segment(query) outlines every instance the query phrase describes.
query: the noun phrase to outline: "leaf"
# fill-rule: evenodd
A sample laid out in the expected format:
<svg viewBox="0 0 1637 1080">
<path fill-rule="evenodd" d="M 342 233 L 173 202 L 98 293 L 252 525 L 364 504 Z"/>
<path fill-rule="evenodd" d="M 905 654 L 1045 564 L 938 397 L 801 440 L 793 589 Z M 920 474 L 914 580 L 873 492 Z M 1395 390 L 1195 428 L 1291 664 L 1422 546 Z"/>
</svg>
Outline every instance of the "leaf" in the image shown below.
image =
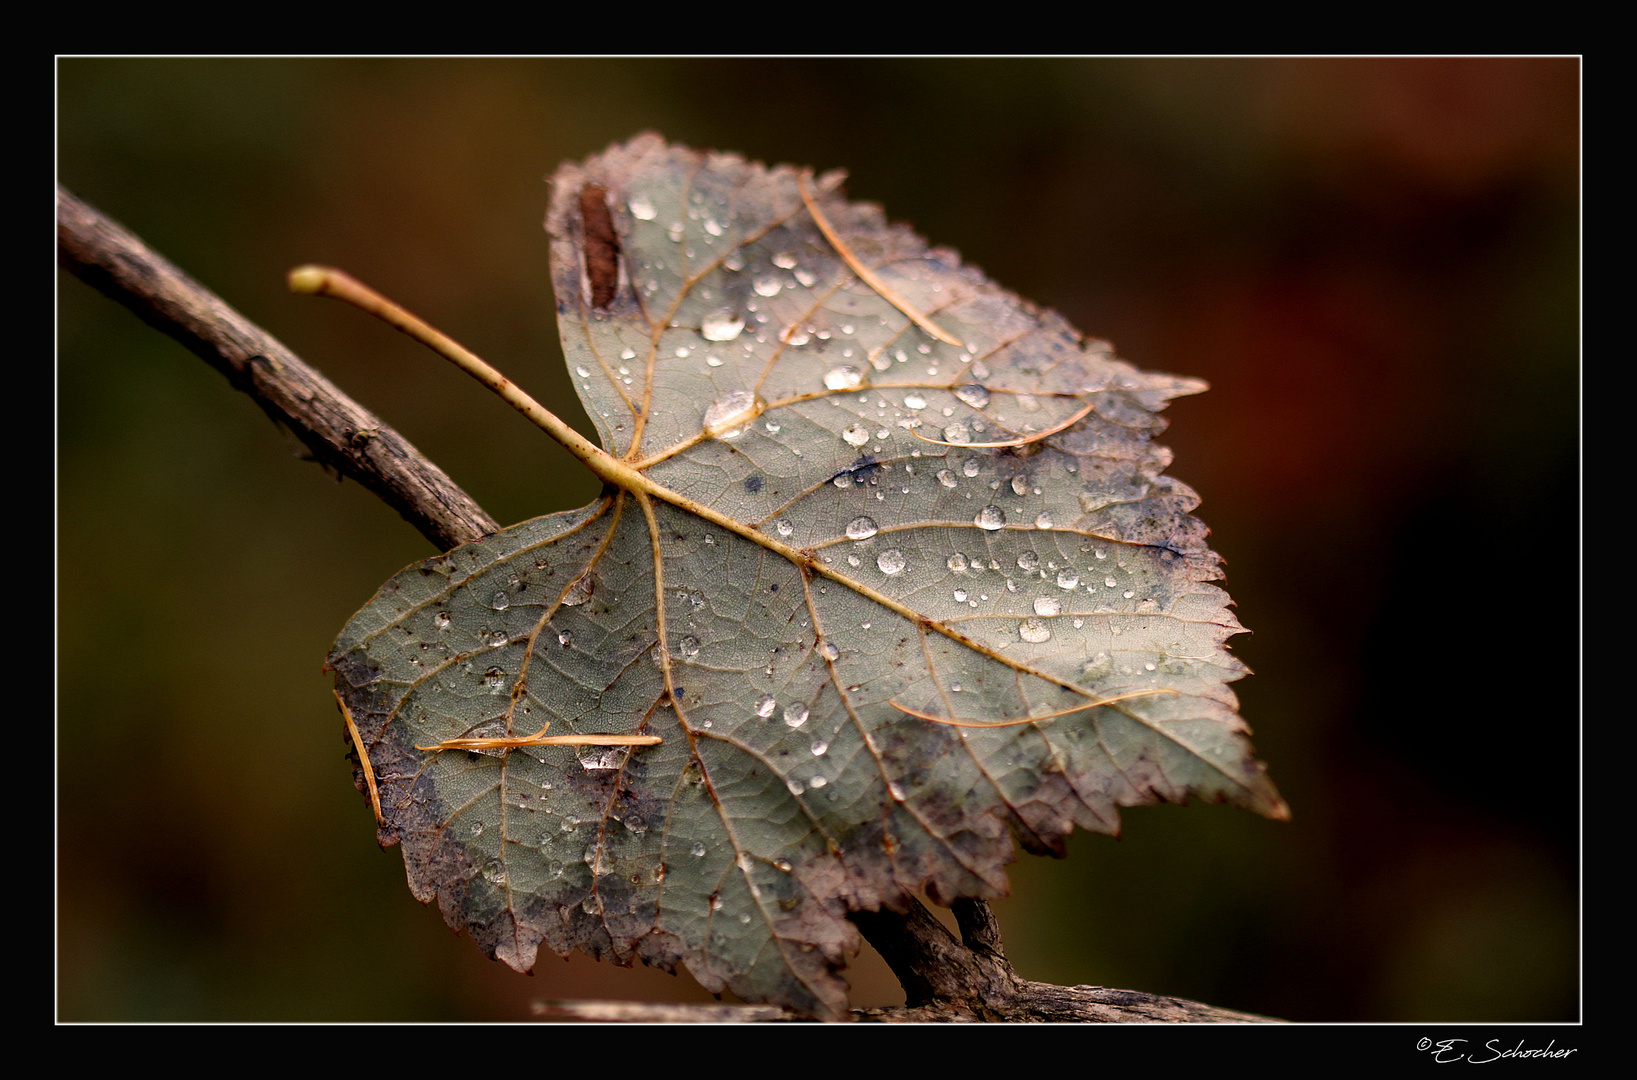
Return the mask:
<svg viewBox="0 0 1637 1080">
<path fill-rule="evenodd" d="M 821 179 L 673 146 L 650 134 L 557 173 L 547 227 L 566 359 L 604 447 L 628 466 L 592 506 L 520 524 L 399 573 L 344 629 L 328 661 L 379 784 L 382 844 L 402 843 L 412 891 L 513 968 L 531 968 L 540 947 L 671 968 L 681 960 L 706 987 L 833 1018 L 847 1009 L 838 967 L 860 942 L 847 912 L 896 905 L 923 887 L 935 900 L 1004 895 L 1014 835 L 1029 851 L 1060 854 L 1073 827 L 1116 833 L 1119 807 L 1198 797 L 1284 817 L 1226 684 L 1246 672 L 1223 643 L 1239 631 L 1190 488 L 1161 474 L 1171 455 L 1153 442 L 1167 400 L 1205 389 L 1200 381 L 1141 372 L 902 227 L 839 195 L 839 173 Z M 657 735 L 657 746 L 515 745 L 549 724 L 551 735 Z M 425 749 L 455 739 L 500 739 L 513 744 Z"/>
</svg>

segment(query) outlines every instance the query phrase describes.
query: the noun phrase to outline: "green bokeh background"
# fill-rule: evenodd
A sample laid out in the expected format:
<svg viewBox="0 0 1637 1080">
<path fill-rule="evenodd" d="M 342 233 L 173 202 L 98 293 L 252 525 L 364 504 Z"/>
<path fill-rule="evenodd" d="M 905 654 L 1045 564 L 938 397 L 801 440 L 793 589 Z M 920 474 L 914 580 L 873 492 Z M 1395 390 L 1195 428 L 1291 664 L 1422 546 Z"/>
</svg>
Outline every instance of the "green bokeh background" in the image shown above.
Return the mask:
<svg viewBox="0 0 1637 1080">
<path fill-rule="evenodd" d="M 1244 623 L 1242 708 L 1295 818 L 1280 825 L 1220 806 L 1131 810 L 1122 840 L 1080 835 L 1063 862 L 1022 857 L 998 911 L 1011 955 L 1025 977 L 1163 992 L 1298 1020 L 1569 1020 L 1579 1016 L 1579 65 L 1573 60 L 624 61 L 63 59 L 58 66 L 59 178 L 273 333 L 414 442 L 504 524 L 588 502 L 598 487 L 575 461 L 468 379 L 360 313 L 284 291 L 284 271 L 308 260 L 342 265 L 466 343 L 586 431 L 562 364 L 548 285 L 543 176 L 643 129 L 764 160 L 850 169 L 849 189 L 1149 368 L 1207 377 L 1213 391 L 1172 405 L 1173 473 L 1198 489 Z M 64 1020 L 401 1020 L 525 1018 L 540 998 L 710 999 L 689 977 L 545 956 L 531 979 L 488 961 L 407 894 L 399 854 L 377 851 L 321 664 L 334 634 L 393 572 L 433 552 L 413 529 L 353 483 L 336 484 L 215 371 L 69 275 L 58 274 L 57 1016 Z M 899 1003 L 902 992 L 868 949 L 853 968 L 854 1004 Z"/>
</svg>

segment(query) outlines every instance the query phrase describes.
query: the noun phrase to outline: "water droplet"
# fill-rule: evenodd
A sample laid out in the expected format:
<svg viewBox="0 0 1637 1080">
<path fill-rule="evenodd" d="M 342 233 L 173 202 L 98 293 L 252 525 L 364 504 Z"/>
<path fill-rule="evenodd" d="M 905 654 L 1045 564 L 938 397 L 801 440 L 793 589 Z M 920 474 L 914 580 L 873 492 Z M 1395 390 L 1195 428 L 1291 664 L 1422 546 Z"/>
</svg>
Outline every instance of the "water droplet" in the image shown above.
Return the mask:
<svg viewBox="0 0 1637 1080">
<path fill-rule="evenodd" d="M 1106 587 L 1112 588 L 1116 587 L 1117 583 L 1116 579 L 1111 575 L 1106 577 L 1105 578 L 1104 583 Z"/>
<path fill-rule="evenodd" d="M 1035 523 L 1037 528 L 1045 530 L 1053 527 L 1054 522 L 1049 512 L 1043 511 L 1037 517 Z"/>
<path fill-rule="evenodd" d="M 1157 667 L 1156 663 L 1152 661 L 1147 661 L 1144 665 L 1145 670 L 1150 671 L 1155 671 Z"/>
<path fill-rule="evenodd" d="M 904 571 L 906 564 L 905 555 L 899 549 L 888 549 L 880 554 L 877 559 L 878 568 L 887 575 L 896 575 Z"/>
<path fill-rule="evenodd" d="M 853 365 L 839 365 L 827 371 L 823 377 L 824 386 L 829 390 L 842 391 L 854 389 L 862 384 L 864 373 L 860 367 Z"/>
<path fill-rule="evenodd" d="M 1123 592 L 1123 596 L 1125 599 L 1129 599 L 1133 598 L 1134 594 L 1133 590 L 1127 590 Z"/>
<path fill-rule="evenodd" d="M 745 324 L 743 319 L 735 316 L 732 311 L 724 309 L 709 314 L 702 320 L 701 333 L 707 340 L 719 342 L 729 341 L 739 336 Z"/>
<path fill-rule="evenodd" d="M 727 255 L 724 259 L 723 264 L 726 269 L 735 272 L 743 269 L 745 263 L 745 259 L 742 251 L 736 249 Z"/>
<path fill-rule="evenodd" d="M 840 649 L 832 642 L 828 640 L 824 640 L 820 645 L 820 650 L 823 656 L 828 660 L 834 661 L 840 656 Z"/>
<path fill-rule="evenodd" d="M 788 537 L 793 533 L 794 529 L 793 523 L 788 519 L 780 519 L 776 524 L 776 531 L 782 536 Z"/>
<path fill-rule="evenodd" d="M 737 438 L 743 431 L 746 424 L 757 415 L 761 406 L 751 390 L 738 390 L 720 398 L 705 411 L 702 427 L 707 434 L 725 441 Z"/>
<path fill-rule="evenodd" d="M 975 517 L 974 522 L 978 527 L 987 531 L 994 531 L 1003 528 L 1005 524 L 1005 515 L 1000 507 L 993 505 L 988 505 L 981 509 Z"/>
<path fill-rule="evenodd" d="M 640 220 L 653 220 L 657 214 L 657 210 L 646 194 L 639 194 L 631 199 L 628 204 L 630 211 L 634 217 Z"/>
<path fill-rule="evenodd" d="M 786 252 L 781 252 L 773 255 L 771 260 L 775 266 L 784 269 L 794 269 L 797 264 L 797 259 L 793 254 Z"/>
<path fill-rule="evenodd" d="M 845 529 L 845 533 L 848 538 L 857 541 L 865 540 L 875 535 L 878 531 L 877 523 L 871 518 L 867 516 L 860 516 L 849 522 Z"/>
<path fill-rule="evenodd" d="M 917 393 L 912 393 L 905 396 L 904 401 L 904 406 L 909 409 L 914 410 L 923 410 L 926 406 L 926 401 L 924 397 Z"/>
<path fill-rule="evenodd" d="M 681 655 L 689 658 L 697 656 L 700 651 L 701 644 L 698 638 L 692 635 L 686 635 L 678 641 L 678 648 Z"/>
<path fill-rule="evenodd" d="M 958 602 L 966 602 L 968 595 L 967 591 L 964 589 L 955 589 L 953 592 L 953 599 Z"/>
<path fill-rule="evenodd" d="M 570 631 L 564 630 L 559 632 L 558 638 L 561 647 L 566 647 L 571 644 L 573 639 Z"/>
<path fill-rule="evenodd" d="M 695 857 L 703 857 L 706 853 L 706 846 L 701 842 L 695 841 L 690 849 L 690 853 Z"/>
<path fill-rule="evenodd" d="M 497 859 L 491 859 L 484 864 L 481 872 L 484 879 L 495 885 L 504 885 L 507 880 L 507 874 L 503 863 Z"/>
<path fill-rule="evenodd" d="M 590 374 L 589 370 L 582 366 L 577 366 L 575 370 L 578 376 L 582 378 L 588 378 Z"/>
<path fill-rule="evenodd" d="M 857 424 L 852 424 L 842 432 L 842 437 L 850 446 L 861 446 L 869 440 L 869 432 L 863 427 Z M 845 473 L 838 480 L 845 479 Z M 839 482 L 837 486 L 842 486 Z"/>
<path fill-rule="evenodd" d="M 483 832 L 485 827 L 483 821 L 475 821 L 470 828 L 470 835 L 473 837 L 479 837 Z"/>
<path fill-rule="evenodd" d="M 973 408 L 983 408 L 989 403 L 990 397 L 989 391 L 985 387 L 975 384 L 968 384 L 958 387 L 955 391 L 956 397 Z"/>
<path fill-rule="evenodd" d="M 795 779 L 787 780 L 787 789 L 794 795 L 801 795 L 804 789 L 801 781 Z"/>
<path fill-rule="evenodd" d="M 948 469 L 940 469 L 937 474 L 937 479 L 943 487 L 952 489 L 957 486 L 958 481 L 954 474 Z"/>
<path fill-rule="evenodd" d="M 811 754 L 816 757 L 822 756 L 827 753 L 829 746 L 827 742 L 820 740 L 813 743 L 811 747 Z M 815 778 L 813 786 L 821 786 Z"/>
<path fill-rule="evenodd" d="M 667 237 L 674 243 L 679 242 L 684 238 L 685 230 L 684 224 L 680 221 L 676 221 L 667 227 Z"/>
<path fill-rule="evenodd" d="M 797 267 L 794 272 L 796 278 L 804 287 L 811 287 L 818 279 L 816 274 L 803 267 Z"/>
<path fill-rule="evenodd" d="M 968 478 L 977 476 L 980 469 L 980 464 L 978 459 L 974 458 L 969 458 L 963 463 L 962 470 L 963 474 Z"/>
<path fill-rule="evenodd" d="M 782 283 L 778 276 L 771 274 L 766 274 L 757 277 L 754 281 L 753 288 L 758 295 L 765 297 L 772 297 L 778 294 L 782 288 Z"/>
<path fill-rule="evenodd" d="M 742 924 L 749 924 L 751 921 L 751 915 L 747 912 L 745 913 L 741 913 L 738 917 L 738 921 Z"/>
<path fill-rule="evenodd" d="M 1030 618 L 1023 621 L 1019 628 L 1019 636 L 1023 641 L 1031 643 L 1041 643 L 1050 639 L 1051 632 L 1047 625 L 1039 619 Z"/>
<path fill-rule="evenodd" d="M 1032 573 L 1038 569 L 1040 561 L 1038 554 L 1031 550 L 1024 552 L 1018 556 L 1016 563 L 1018 567 L 1028 573 Z"/>
<path fill-rule="evenodd" d="M 895 781 L 889 781 L 888 787 L 890 796 L 895 800 L 901 802 L 905 800 L 906 796 L 905 791 L 902 786 Z"/>
<path fill-rule="evenodd" d="M 451 616 L 446 612 L 441 611 L 435 616 L 434 621 L 436 628 L 441 631 L 447 630 L 451 622 Z"/>
<path fill-rule="evenodd" d="M 497 610 L 503 610 L 509 607 L 509 597 L 505 592 L 501 591 L 494 594 L 491 600 L 490 606 Z"/>
<path fill-rule="evenodd" d="M 578 606 L 587 602 L 593 594 L 594 588 L 592 577 L 588 572 L 576 579 L 565 592 L 561 600 L 563 606 Z"/>
<path fill-rule="evenodd" d="M 797 701 L 786 705 L 783 711 L 784 722 L 792 728 L 798 728 L 808 720 L 809 711 L 806 705 Z"/>
<path fill-rule="evenodd" d="M 770 717 L 776 708 L 776 699 L 771 695 L 764 695 L 757 700 L 755 707 L 755 712 L 757 716 L 764 719 Z"/>
<path fill-rule="evenodd" d="M 1056 597 L 1042 596 L 1035 599 L 1033 605 L 1036 614 L 1043 617 L 1053 617 L 1059 615 L 1062 609 L 1062 601 Z"/>
<path fill-rule="evenodd" d="M 1029 494 L 1029 484 L 1026 477 L 1020 475 L 1012 478 L 1011 483 L 1011 487 L 1015 494 L 1021 497 Z"/>
<path fill-rule="evenodd" d="M 960 421 L 946 426 L 943 430 L 944 441 L 953 444 L 966 444 L 971 442 L 971 435 L 966 425 Z"/>
<path fill-rule="evenodd" d="M 789 873 L 793 870 L 793 865 L 787 860 L 781 858 L 774 861 L 774 866 L 782 872 Z"/>
<path fill-rule="evenodd" d="M 950 555 L 946 562 L 947 567 L 952 571 L 959 572 L 968 568 L 968 560 L 962 553 L 957 552 Z"/>
<path fill-rule="evenodd" d="M 1060 589 L 1071 590 L 1078 586 L 1079 580 L 1077 573 L 1072 569 L 1063 569 L 1057 576 L 1056 581 Z"/>
</svg>

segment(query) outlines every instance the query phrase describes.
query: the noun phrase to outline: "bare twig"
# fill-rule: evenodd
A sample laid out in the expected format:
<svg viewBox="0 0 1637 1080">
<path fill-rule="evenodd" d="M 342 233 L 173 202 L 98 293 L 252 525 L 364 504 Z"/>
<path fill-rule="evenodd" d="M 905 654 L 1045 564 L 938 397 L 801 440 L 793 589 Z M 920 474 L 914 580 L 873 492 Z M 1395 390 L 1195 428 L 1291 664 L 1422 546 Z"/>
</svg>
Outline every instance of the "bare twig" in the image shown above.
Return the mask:
<svg viewBox="0 0 1637 1080">
<path fill-rule="evenodd" d="M 441 551 L 495 531 L 499 526 L 463 490 L 405 440 L 266 333 L 111 220 L 58 186 L 59 263 L 213 365 L 279 423 L 294 432 L 316 455 L 394 507 Z M 916 901 L 902 914 L 888 910 L 853 913 L 854 923 L 886 960 L 906 990 L 905 1008 L 854 1010 L 854 1019 L 882 1022 L 1007 1021 L 1264 1022 L 1268 1019 L 1174 998 L 1089 986 L 1064 987 L 1020 979 L 1005 958 L 997 922 L 984 900 L 960 900 L 952 908 L 963 937 L 958 941 Z M 763 1022 L 801 1019 L 787 1010 L 769 1006 L 703 1006 L 608 1002 L 542 1002 L 534 1012 L 567 1019 L 636 1022 Z"/>
<path fill-rule="evenodd" d="M 288 428 L 322 461 L 361 484 L 399 512 L 442 551 L 494 531 L 499 527 L 470 497 L 399 434 L 356 403 L 271 336 L 148 247 L 141 240 L 58 185 L 57 196 L 59 263 L 216 367 L 238 389 L 250 395 L 276 422 Z"/>
</svg>

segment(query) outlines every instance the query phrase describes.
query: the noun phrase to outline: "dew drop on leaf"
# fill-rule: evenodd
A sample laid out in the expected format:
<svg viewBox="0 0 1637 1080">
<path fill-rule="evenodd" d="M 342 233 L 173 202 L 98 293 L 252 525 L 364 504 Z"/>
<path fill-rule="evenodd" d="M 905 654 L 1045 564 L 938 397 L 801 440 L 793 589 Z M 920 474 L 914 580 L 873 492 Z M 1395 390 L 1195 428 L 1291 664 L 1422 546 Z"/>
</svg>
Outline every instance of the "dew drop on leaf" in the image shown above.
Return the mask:
<svg viewBox="0 0 1637 1080">
<path fill-rule="evenodd" d="M 651 200 L 644 194 L 639 194 L 631 199 L 628 204 L 630 211 L 634 217 L 640 220 L 653 220 L 657 215 L 657 211 Z"/>
<path fill-rule="evenodd" d="M 1019 636 L 1023 641 L 1031 643 L 1041 643 L 1050 639 L 1051 631 L 1043 621 L 1037 618 L 1023 620 L 1019 628 Z"/>
<path fill-rule="evenodd" d="M 1054 522 L 1049 512 L 1043 511 L 1037 517 L 1035 523 L 1037 528 L 1045 530 L 1052 529 Z"/>
<path fill-rule="evenodd" d="M 739 389 L 715 401 L 706 411 L 702 420 L 705 433 L 724 441 L 736 438 L 743 433 L 744 427 L 759 411 L 754 392 Z"/>
<path fill-rule="evenodd" d="M 582 605 L 588 601 L 593 594 L 594 586 L 590 574 L 583 574 L 573 582 L 565 592 L 561 600 L 561 605 L 570 607 Z M 503 638 L 505 635 L 497 635 Z"/>
<path fill-rule="evenodd" d="M 945 563 L 951 571 L 958 572 L 966 570 L 968 566 L 968 560 L 962 553 L 957 552 L 950 555 Z"/>
<path fill-rule="evenodd" d="M 745 324 L 743 319 L 734 315 L 732 311 L 724 309 L 706 315 L 701 324 L 701 333 L 707 340 L 719 342 L 729 341 L 739 336 Z"/>
<path fill-rule="evenodd" d="M 1055 597 L 1043 596 L 1035 599 L 1033 603 L 1034 612 L 1039 616 L 1050 617 L 1060 615 L 1062 608 L 1061 600 Z"/>
<path fill-rule="evenodd" d="M 681 655 L 690 658 L 697 656 L 701 648 L 701 644 L 698 638 L 692 635 L 685 635 L 678 641 L 678 648 Z"/>
<path fill-rule="evenodd" d="M 977 476 L 980 470 L 980 464 L 977 458 L 969 458 L 963 463 L 962 470 L 964 475 L 969 478 Z"/>
<path fill-rule="evenodd" d="M 974 522 L 979 528 L 989 531 L 995 531 L 1004 527 L 1006 518 L 1002 509 L 994 505 L 988 505 L 981 509 L 975 517 Z"/>
<path fill-rule="evenodd" d="M 940 469 L 936 475 L 938 480 L 943 487 L 951 489 L 957 487 L 958 481 L 954 474 L 948 469 Z"/>
<path fill-rule="evenodd" d="M 503 610 L 509 607 L 509 597 L 504 591 L 495 593 L 491 599 L 490 606 L 497 610 Z"/>
<path fill-rule="evenodd" d="M 1074 589 L 1079 583 L 1079 579 L 1077 573 L 1072 569 L 1064 569 L 1058 573 L 1056 580 L 1057 584 L 1061 589 L 1070 590 Z"/>
<path fill-rule="evenodd" d="M 782 518 L 776 524 L 776 531 L 782 536 L 788 537 L 793 534 L 794 528 L 793 524 L 788 518 Z"/>
<path fill-rule="evenodd" d="M 755 712 L 757 716 L 764 719 L 770 717 L 776 708 L 776 699 L 771 695 L 764 695 L 757 700 L 755 707 Z"/>
<path fill-rule="evenodd" d="M 845 529 L 845 533 L 848 538 L 857 541 L 865 540 L 875 535 L 878 531 L 877 523 L 871 518 L 867 516 L 859 516 L 848 523 Z"/>
<path fill-rule="evenodd" d="M 792 728 L 798 728 L 808 720 L 809 711 L 805 704 L 798 702 L 793 702 L 785 706 L 783 717 L 785 723 Z"/>
<path fill-rule="evenodd" d="M 1040 561 L 1038 554 L 1032 550 L 1024 552 L 1017 557 L 1016 565 L 1025 572 L 1032 573 L 1038 569 Z"/>
<path fill-rule="evenodd" d="M 829 390 L 838 391 L 844 391 L 854 389 L 861 385 L 863 381 L 863 372 L 860 367 L 853 365 L 839 365 L 828 370 L 823 377 L 824 386 Z"/>
<path fill-rule="evenodd" d="M 757 277 L 753 284 L 754 291 L 759 295 L 765 297 L 772 297 L 778 294 L 782 288 L 782 283 L 778 276 L 771 274 L 766 274 Z"/>
<path fill-rule="evenodd" d="M 983 386 L 976 384 L 965 384 L 955 390 L 956 395 L 961 401 L 974 408 L 983 408 L 989 403 L 990 397 L 989 391 Z"/>
<path fill-rule="evenodd" d="M 869 432 L 863 427 L 857 424 L 852 424 L 841 433 L 844 441 L 853 446 L 861 446 L 869 440 Z M 847 474 L 843 474 L 837 478 L 839 487 L 843 485 L 839 481 L 845 480 Z"/>
<path fill-rule="evenodd" d="M 926 406 L 926 399 L 921 395 L 916 393 L 912 393 L 905 396 L 904 401 L 904 406 L 909 409 L 914 410 L 923 410 Z"/>
<path fill-rule="evenodd" d="M 943 430 L 944 441 L 953 444 L 961 445 L 971 443 L 971 434 L 965 423 L 957 422 L 946 426 Z"/>
<path fill-rule="evenodd" d="M 906 559 L 903 553 L 897 549 L 888 549 L 880 554 L 877 559 L 878 568 L 884 573 L 890 576 L 899 574 L 904 571 L 906 564 Z"/>
</svg>

